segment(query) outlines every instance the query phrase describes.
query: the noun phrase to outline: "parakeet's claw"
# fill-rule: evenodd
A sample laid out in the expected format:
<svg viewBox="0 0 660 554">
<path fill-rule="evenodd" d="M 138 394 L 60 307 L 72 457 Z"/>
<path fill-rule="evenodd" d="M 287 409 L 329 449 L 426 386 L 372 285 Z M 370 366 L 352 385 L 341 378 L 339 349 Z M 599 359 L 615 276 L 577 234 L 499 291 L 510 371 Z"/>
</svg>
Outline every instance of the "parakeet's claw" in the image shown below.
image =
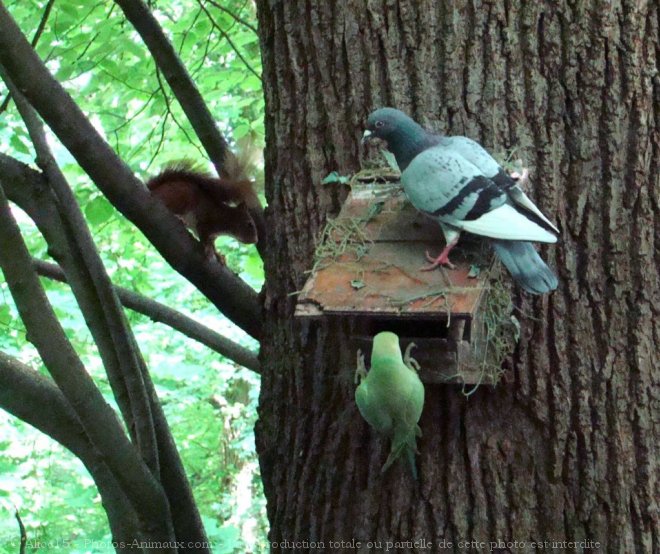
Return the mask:
<svg viewBox="0 0 660 554">
<path fill-rule="evenodd" d="M 419 372 L 421 368 L 418 362 L 411 355 L 412 349 L 417 347 L 416 343 L 410 342 L 405 350 L 403 360 L 406 366 L 407 366 L 412 370 Z"/>
<path fill-rule="evenodd" d="M 364 359 L 364 355 L 362 353 L 358 348 L 357 355 L 357 366 L 354 377 L 354 383 L 356 384 L 360 383 L 362 379 L 366 378 L 367 374 L 366 367 Z"/>
</svg>

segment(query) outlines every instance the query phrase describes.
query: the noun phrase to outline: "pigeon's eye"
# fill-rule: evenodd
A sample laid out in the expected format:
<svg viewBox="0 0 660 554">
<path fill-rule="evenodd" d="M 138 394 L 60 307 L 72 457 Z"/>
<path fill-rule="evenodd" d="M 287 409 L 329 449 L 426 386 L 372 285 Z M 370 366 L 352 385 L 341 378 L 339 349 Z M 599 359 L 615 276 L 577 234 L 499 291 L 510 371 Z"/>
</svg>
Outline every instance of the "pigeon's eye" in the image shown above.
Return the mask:
<svg viewBox="0 0 660 554">
<path fill-rule="evenodd" d="M 375 124 L 376 128 L 382 128 L 384 125 L 384 121 L 380 120 L 377 120 Z"/>
</svg>

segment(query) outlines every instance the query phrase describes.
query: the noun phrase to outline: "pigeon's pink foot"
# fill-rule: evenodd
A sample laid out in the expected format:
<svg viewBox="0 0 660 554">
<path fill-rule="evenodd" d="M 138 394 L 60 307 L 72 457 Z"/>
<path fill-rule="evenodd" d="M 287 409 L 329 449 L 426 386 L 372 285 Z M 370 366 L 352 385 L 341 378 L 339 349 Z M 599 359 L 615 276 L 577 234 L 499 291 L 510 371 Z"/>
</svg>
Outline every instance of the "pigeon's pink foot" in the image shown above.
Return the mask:
<svg viewBox="0 0 660 554">
<path fill-rule="evenodd" d="M 515 171 L 510 173 L 510 177 L 518 182 L 518 184 L 524 186 L 527 184 L 529 177 L 529 172 L 528 168 L 523 168 L 521 173 Z"/>
<path fill-rule="evenodd" d="M 450 252 L 457 243 L 459 239 L 456 239 L 448 244 L 438 257 L 434 258 L 430 255 L 428 251 L 426 253 L 426 257 L 429 262 L 431 262 L 431 265 L 420 268 L 421 271 L 430 271 L 436 268 L 441 265 L 449 267 L 451 269 L 455 268 L 454 264 L 450 262 L 448 257 Z"/>
</svg>

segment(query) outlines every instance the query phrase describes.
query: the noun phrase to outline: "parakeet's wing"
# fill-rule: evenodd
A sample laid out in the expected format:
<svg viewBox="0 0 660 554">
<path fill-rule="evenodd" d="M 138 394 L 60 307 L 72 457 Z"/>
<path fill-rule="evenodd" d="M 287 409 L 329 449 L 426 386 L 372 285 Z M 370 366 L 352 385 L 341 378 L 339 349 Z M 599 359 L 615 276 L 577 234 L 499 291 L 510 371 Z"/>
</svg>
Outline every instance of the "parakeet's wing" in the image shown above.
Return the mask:
<svg viewBox="0 0 660 554">
<path fill-rule="evenodd" d="M 390 433 L 393 425 L 392 418 L 381 401 L 375 398 L 370 389 L 368 380 L 364 380 L 356 389 L 355 394 L 355 400 L 359 411 L 363 418 L 379 433 L 388 434 Z"/>
<path fill-rule="evenodd" d="M 416 372 L 401 363 L 401 377 L 399 385 L 401 392 L 401 400 L 398 419 L 394 423 L 395 427 L 392 438 L 391 450 L 387 460 L 381 471 L 385 471 L 395 460 L 402 456 L 406 459 L 413 477 L 417 479 L 417 470 L 415 460 L 415 454 L 417 450 L 416 440 L 421 434 L 421 430 L 418 424 L 424 404 L 424 388 Z"/>
<path fill-rule="evenodd" d="M 406 367 L 405 369 L 408 373 L 407 393 L 406 393 L 402 408 L 402 418 L 405 428 L 410 429 L 411 436 L 414 436 L 419 428 L 417 424 L 421 416 L 424 403 L 424 387 L 416 372 Z"/>
</svg>

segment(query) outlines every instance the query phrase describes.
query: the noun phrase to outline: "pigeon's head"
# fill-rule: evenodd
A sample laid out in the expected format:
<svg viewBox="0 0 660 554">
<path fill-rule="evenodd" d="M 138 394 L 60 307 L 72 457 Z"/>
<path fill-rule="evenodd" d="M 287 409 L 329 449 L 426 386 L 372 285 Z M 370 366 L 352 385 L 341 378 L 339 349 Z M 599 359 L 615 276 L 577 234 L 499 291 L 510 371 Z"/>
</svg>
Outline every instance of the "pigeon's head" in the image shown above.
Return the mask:
<svg viewBox="0 0 660 554">
<path fill-rule="evenodd" d="M 363 137 L 363 143 L 377 137 L 389 143 L 395 142 L 403 136 L 408 134 L 409 129 L 419 127 L 416 123 L 404 113 L 393 108 L 386 107 L 374 111 L 368 116 L 366 128 Z"/>
<path fill-rule="evenodd" d="M 392 108 L 380 108 L 369 115 L 362 141 L 364 143 L 374 138 L 385 140 L 388 149 L 395 157 L 400 169 L 403 171 L 410 161 L 421 151 L 430 145 L 433 141 L 429 142 L 430 135 L 412 119 L 402 112 Z"/>
</svg>

